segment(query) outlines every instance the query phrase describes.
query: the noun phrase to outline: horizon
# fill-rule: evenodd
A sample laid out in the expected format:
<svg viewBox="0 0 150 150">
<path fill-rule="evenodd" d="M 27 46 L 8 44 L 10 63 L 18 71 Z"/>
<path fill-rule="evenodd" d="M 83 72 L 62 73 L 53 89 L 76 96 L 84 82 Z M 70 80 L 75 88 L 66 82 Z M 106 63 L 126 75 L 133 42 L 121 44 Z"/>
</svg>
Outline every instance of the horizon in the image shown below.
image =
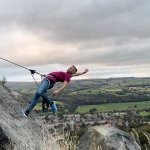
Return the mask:
<svg viewBox="0 0 150 150">
<path fill-rule="evenodd" d="M 91 80 L 102 80 L 115 79 L 150 79 L 150 76 L 144 77 L 135 77 L 129 76 L 127 77 L 116 77 L 102 78 L 93 78 L 79 79 L 73 79 L 69 82 L 71 83 L 71 81 L 78 81 Z M 18 83 L 22 82 L 20 83 L 35 83 L 34 79 L 33 81 L 7 81 L 6 79 L 6 84 L 10 82 L 14 82 Z M 43 80 L 39 81 L 36 81 L 39 83 Z"/>
</svg>

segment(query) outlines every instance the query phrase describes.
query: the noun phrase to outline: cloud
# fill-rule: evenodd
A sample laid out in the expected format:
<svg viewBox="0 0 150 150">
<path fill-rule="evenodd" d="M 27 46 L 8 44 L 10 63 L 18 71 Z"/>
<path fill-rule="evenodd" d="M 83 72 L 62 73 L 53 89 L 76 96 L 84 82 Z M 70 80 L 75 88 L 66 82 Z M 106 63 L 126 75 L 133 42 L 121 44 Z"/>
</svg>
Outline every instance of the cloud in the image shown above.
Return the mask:
<svg viewBox="0 0 150 150">
<path fill-rule="evenodd" d="M 1 25 L 5 25 L 9 26 L 16 25 L 31 31 L 37 33 L 46 38 L 60 42 L 79 42 L 84 41 L 109 37 L 120 37 L 124 36 L 128 37 L 133 36 L 149 36 L 148 30 L 149 30 L 149 6 L 150 2 L 146 0 L 147 1 L 133 0 L 127 0 L 123 2 L 118 0 L 113 0 L 111 1 L 107 0 L 103 1 L 91 0 L 84 0 L 82 1 L 78 0 L 73 2 L 68 0 L 67 1 L 59 0 L 54 1 L 50 0 L 42 0 L 44 1 L 37 0 L 33 0 L 29 1 L 21 0 L 17 2 L 17 5 L 14 1 L 10 0 L 6 2 L 1 2 Z"/>
<path fill-rule="evenodd" d="M 94 65 L 109 67 L 114 67 L 118 66 L 123 67 L 128 66 L 139 66 L 143 65 L 147 66 L 150 62 L 149 58 L 150 56 L 150 34 L 149 30 L 150 22 L 149 18 L 150 14 L 150 1 L 132 0 L 121 1 L 119 0 L 81 0 L 72 1 L 68 0 L 29 0 L 31 1 L 23 0 L 9 0 L 0 2 L 0 48 L 1 56 L 15 62 L 29 67 L 51 65 L 55 64 L 65 66 L 73 64 L 85 67 L 91 64 Z M 11 66 L 8 63 L 1 61 L 0 66 Z"/>
<path fill-rule="evenodd" d="M 93 37 L 99 36 L 104 37 L 104 35 L 110 36 L 110 33 L 117 34 L 115 35 L 124 33 L 125 34 L 130 32 L 131 27 L 134 27 L 135 32 L 137 26 L 144 25 L 141 29 L 145 30 L 144 27 L 148 29 L 148 25 L 144 23 L 147 22 L 149 11 L 149 1 L 142 2 L 139 0 L 127 0 L 123 2 L 118 0 L 113 0 L 111 1 L 107 0 L 103 1 L 91 0 L 87 0 L 79 1 L 81 0 L 74 1 L 64 0 L 66 1 L 60 0 L 53 1 L 51 0 L 32 0 L 30 1 L 20 0 L 16 3 L 11 0 L 1 2 L 1 25 L 5 25 L 9 26 L 16 24 L 29 29 L 33 30 L 33 31 L 37 29 L 45 31 L 45 33 L 51 34 L 55 37 L 62 40 L 66 37 L 67 41 L 77 37 L 81 40 L 82 38 L 86 38 L 87 35 L 93 39 Z M 122 27 L 126 27 L 126 30 L 122 30 Z M 138 21 L 140 17 L 141 21 Z M 137 32 L 141 32 L 138 29 Z M 106 30 L 101 30 L 104 28 Z"/>
</svg>

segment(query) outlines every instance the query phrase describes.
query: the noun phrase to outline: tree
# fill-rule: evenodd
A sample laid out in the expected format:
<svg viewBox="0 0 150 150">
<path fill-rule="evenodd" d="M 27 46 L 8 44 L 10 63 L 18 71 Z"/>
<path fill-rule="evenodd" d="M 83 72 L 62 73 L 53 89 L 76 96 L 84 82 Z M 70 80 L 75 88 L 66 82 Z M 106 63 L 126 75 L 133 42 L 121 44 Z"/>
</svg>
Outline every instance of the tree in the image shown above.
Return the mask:
<svg viewBox="0 0 150 150">
<path fill-rule="evenodd" d="M 71 113 L 75 113 L 75 112 L 77 108 L 77 106 L 75 105 L 69 105 L 68 107 L 68 111 Z"/>
<path fill-rule="evenodd" d="M 89 110 L 89 113 L 93 114 L 94 113 L 98 110 L 95 108 L 93 108 Z"/>
<path fill-rule="evenodd" d="M 6 83 L 7 82 L 6 77 L 3 76 L 3 77 L 0 82 L 0 83 L 3 87 Z"/>
</svg>

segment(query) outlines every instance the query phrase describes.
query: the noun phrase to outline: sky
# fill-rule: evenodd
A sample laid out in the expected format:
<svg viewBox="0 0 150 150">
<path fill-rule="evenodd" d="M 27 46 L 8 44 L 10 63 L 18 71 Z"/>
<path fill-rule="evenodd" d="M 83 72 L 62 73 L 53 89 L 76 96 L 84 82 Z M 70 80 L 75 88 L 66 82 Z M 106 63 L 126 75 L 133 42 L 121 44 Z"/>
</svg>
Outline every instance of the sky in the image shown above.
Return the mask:
<svg viewBox="0 0 150 150">
<path fill-rule="evenodd" d="M 73 79 L 109 78 L 116 77 L 149 77 L 150 71 L 150 4 L 149 0 L 99 0 L 52 0 L 2 0 L 0 3 L 0 57 L 4 58 L 29 68 L 34 69 L 41 73 L 46 74 L 55 71 L 65 71 L 73 64 L 77 67 L 79 72 L 83 72 L 87 67 L 90 71 L 86 74 Z M 29 71 L 22 69 L 0 59 L 0 77 L 1 79 L 4 75 L 8 81 L 33 81 Z M 40 80 L 40 76 L 36 76 L 36 80 Z"/>
</svg>

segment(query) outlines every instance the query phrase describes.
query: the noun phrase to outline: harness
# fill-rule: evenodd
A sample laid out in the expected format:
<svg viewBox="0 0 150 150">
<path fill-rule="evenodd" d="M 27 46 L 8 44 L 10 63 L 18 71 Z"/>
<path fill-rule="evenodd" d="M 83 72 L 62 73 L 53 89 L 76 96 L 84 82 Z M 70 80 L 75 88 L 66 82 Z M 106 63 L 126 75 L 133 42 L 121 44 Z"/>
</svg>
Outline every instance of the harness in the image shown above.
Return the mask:
<svg viewBox="0 0 150 150">
<path fill-rule="evenodd" d="M 53 83 L 55 82 L 53 80 L 49 80 L 47 76 L 42 80 L 46 79 L 49 83 L 50 86 L 50 82 L 54 82 Z M 55 78 L 56 81 L 56 76 L 52 74 L 47 75 L 50 76 L 54 78 Z"/>
</svg>

